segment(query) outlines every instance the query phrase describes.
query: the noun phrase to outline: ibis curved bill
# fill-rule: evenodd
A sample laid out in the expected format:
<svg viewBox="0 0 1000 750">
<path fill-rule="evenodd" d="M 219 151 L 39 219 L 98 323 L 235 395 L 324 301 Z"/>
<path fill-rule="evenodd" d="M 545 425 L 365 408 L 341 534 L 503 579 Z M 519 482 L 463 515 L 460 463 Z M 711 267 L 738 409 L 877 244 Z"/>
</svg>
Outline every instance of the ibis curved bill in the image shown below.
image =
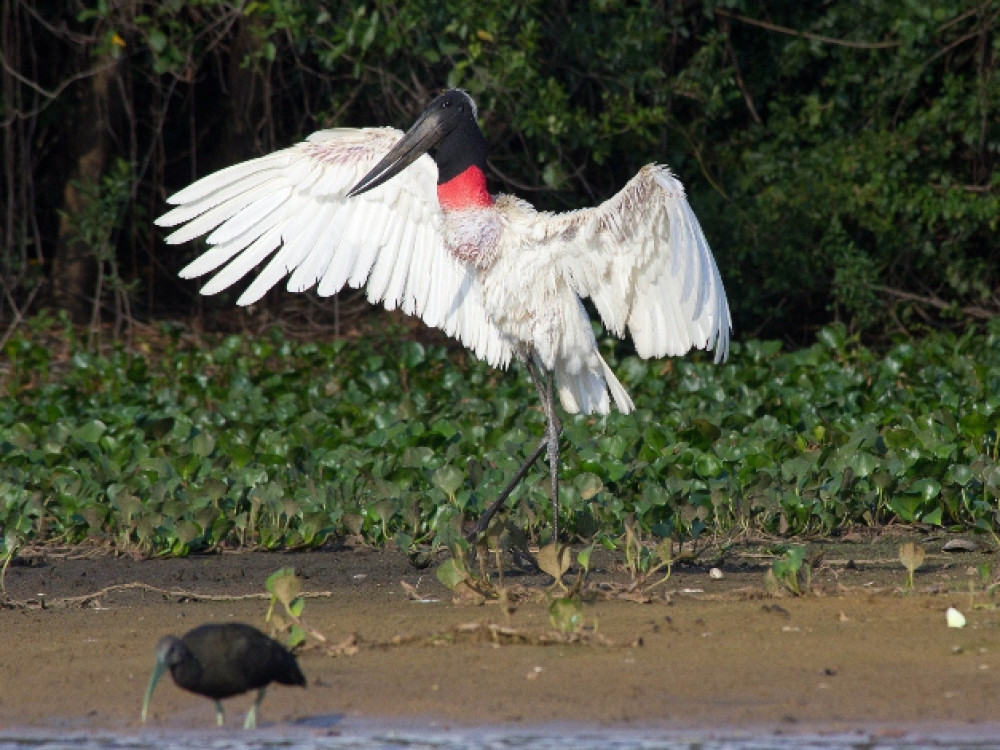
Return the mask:
<svg viewBox="0 0 1000 750">
<path fill-rule="evenodd" d="M 485 183 L 487 144 L 479 128 L 475 103 L 464 91 L 450 90 L 437 97 L 406 134 L 391 128 L 325 130 L 292 147 L 222 170 L 199 180 L 167 200 L 176 207 L 156 221 L 162 227 L 178 227 L 166 240 L 175 245 L 206 234 L 210 249 L 180 272 L 185 279 L 216 272 L 201 291 L 209 295 L 231 286 L 270 258 L 237 301 L 243 306 L 256 301 L 287 276 L 287 290 L 298 293 L 316 286 L 320 296 L 335 294 L 345 287 L 364 288 L 370 301 L 417 316 L 455 338 L 490 365 L 505 368 L 515 356 L 524 362 L 537 388 L 547 420 L 546 437 L 476 527 L 480 532 L 541 452 L 548 451 L 555 534 L 558 538 L 558 438 L 561 429 L 553 391 L 567 413 L 609 413 L 612 400 L 623 414 L 634 410 L 632 399 L 601 356 L 582 299 L 590 298 L 607 329 L 619 337 L 630 335 L 641 357 L 679 356 L 693 348 L 714 349 L 717 363 L 727 357 L 732 318 L 717 265 L 680 182 L 665 166 L 647 165 L 617 194 L 596 207 L 558 214 L 541 212 L 514 196 L 489 194 Z"/>
</svg>

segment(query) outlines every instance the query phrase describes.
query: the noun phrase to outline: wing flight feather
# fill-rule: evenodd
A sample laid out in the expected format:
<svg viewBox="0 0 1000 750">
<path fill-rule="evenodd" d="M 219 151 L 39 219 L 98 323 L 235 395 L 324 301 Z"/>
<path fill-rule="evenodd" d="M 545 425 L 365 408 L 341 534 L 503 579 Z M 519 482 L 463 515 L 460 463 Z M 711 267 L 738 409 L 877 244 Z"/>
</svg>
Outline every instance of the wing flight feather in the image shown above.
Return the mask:
<svg viewBox="0 0 1000 750">
<path fill-rule="evenodd" d="M 608 329 L 621 337 L 627 329 L 641 357 L 677 356 L 692 348 L 715 349 L 716 362 L 727 358 L 732 319 L 721 278 L 711 250 L 679 181 L 663 166 L 647 165 L 619 193 L 597 207 L 551 216 L 546 224 L 547 239 L 559 255 L 556 261 L 578 295 L 591 298 Z"/>
<path fill-rule="evenodd" d="M 365 287 L 368 300 L 418 316 L 456 338 L 491 365 L 506 366 L 513 355 L 512 346 L 486 314 L 474 272 L 448 254 L 443 244 L 441 212 L 435 189 L 437 173 L 433 160 L 426 154 L 391 181 L 359 196 L 347 198 L 347 191 L 396 144 L 403 134 L 393 128 L 321 130 L 299 145 L 210 174 L 167 199 L 175 207 L 157 220 L 159 226 L 176 228 L 166 241 L 176 245 L 206 234 L 210 248 L 180 272 L 185 279 L 216 272 L 201 291 L 210 295 L 232 286 L 267 261 L 237 301 L 243 306 L 257 301 L 287 276 L 289 291 L 304 291 L 318 284 L 318 293 L 327 297 L 347 286 Z"/>
</svg>

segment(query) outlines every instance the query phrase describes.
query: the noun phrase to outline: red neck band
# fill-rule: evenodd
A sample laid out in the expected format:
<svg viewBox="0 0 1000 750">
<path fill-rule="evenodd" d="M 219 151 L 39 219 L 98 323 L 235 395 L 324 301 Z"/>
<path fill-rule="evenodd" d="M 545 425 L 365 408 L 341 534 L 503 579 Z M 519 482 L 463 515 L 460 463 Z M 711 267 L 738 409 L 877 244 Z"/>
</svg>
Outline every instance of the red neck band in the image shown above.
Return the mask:
<svg viewBox="0 0 1000 750">
<path fill-rule="evenodd" d="M 443 209 L 461 209 L 487 206 L 492 205 L 492 199 L 487 191 L 485 175 L 479 167 L 471 166 L 448 182 L 437 185 L 437 192 L 440 204 Z"/>
</svg>

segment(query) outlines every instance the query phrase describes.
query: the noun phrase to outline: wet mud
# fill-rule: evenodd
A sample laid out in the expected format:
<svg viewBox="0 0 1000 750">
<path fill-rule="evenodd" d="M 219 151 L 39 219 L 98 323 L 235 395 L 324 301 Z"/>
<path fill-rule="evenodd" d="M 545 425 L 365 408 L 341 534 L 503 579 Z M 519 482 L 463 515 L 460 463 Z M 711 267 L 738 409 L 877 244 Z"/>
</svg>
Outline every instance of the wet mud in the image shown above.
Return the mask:
<svg viewBox="0 0 1000 750">
<path fill-rule="evenodd" d="M 764 585 L 774 545 L 739 544 L 711 561 L 676 564 L 668 581 L 642 597 L 626 594 L 630 577 L 615 555 L 598 555 L 588 580 L 592 592 L 583 606 L 584 636 L 574 640 L 553 636 L 545 594 L 551 579 L 540 573 L 508 569 L 504 583 L 519 595 L 508 613 L 496 603 L 456 603 L 431 568 L 416 569 L 402 553 L 341 544 L 327 549 L 290 553 L 226 553 L 178 559 L 141 560 L 84 550 L 41 549 L 21 553 L 6 570 L 0 632 L 0 729 L 32 727 L 125 730 L 136 728 L 157 639 L 209 622 L 244 621 L 263 628 L 269 601 L 263 583 L 278 568 L 294 567 L 307 597 L 303 618 L 328 640 L 326 648 L 313 644 L 298 654 L 308 689 L 271 686 L 258 718 L 261 725 L 299 724 L 334 727 L 345 717 L 428 722 L 440 727 L 571 722 L 599 726 L 691 728 L 756 726 L 782 731 L 845 731 L 874 726 L 890 732 L 988 728 L 996 721 L 1000 683 L 1000 618 L 985 570 L 995 562 L 989 550 L 945 552 L 946 537 L 918 539 L 928 552 L 909 593 L 898 545 L 915 537 L 886 536 L 850 541 L 809 543 L 814 565 L 802 596 Z M 212 702 L 184 692 L 165 679 L 152 700 L 149 724 L 156 728 L 202 729 L 215 725 Z M 252 695 L 226 700 L 227 727 L 239 728 Z M 968 620 L 965 629 L 948 628 L 945 611 L 957 607 Z"/>
</svg>

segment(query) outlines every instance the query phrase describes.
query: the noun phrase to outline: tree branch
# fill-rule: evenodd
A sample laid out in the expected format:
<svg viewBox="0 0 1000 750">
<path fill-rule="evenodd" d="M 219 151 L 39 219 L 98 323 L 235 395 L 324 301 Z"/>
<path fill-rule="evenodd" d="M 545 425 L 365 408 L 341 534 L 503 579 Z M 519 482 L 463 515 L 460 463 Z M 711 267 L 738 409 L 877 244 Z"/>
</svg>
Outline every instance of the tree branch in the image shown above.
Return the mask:
<svg viewBox="0 0 1000 750">
<path fill-rule="evenodd" d="M 752 18 L 726 10 L 717 8 L 714 13 L 725 17 L 729 17 L 747 24 L 775 32 L 832 45 L 863 49 L 886 49 L 898 47 L 900 43 L 895 41 L 875 42 L 858 42 L 801 31 Z"/>
<path fill-rule="evenodd" d="M 952 303 L 947 302 L 936 295 L 921 295 L 895 288 L 878 285 L 871 285 L 870 289 L 890 295 L 898 299 L 930 306 L 937 309 L 945 309 L 955 307 Z M 984 320 L 992 320 L 1000 315 L 1000 311 L 994 311 L 978 306 L 962 306 L 956 308 L 969 317 Z"/>
</svg>

